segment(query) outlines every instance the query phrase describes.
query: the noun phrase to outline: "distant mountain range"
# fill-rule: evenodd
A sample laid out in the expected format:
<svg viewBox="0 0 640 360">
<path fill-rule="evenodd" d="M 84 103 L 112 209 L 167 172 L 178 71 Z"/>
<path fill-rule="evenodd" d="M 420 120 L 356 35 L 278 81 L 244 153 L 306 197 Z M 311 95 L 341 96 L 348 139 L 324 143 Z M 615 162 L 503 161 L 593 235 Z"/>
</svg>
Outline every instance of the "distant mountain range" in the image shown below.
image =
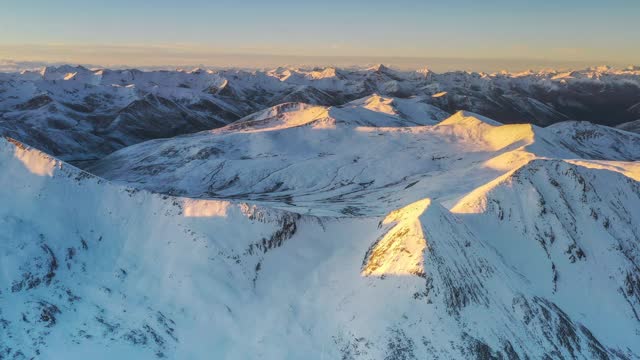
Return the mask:
<svg viewBox="0 0 640 360">
<path fill-rule="evenodd" d="M 242 71 L 238 70 L 210 71 L 199 69 L 188 71 L 155 71 L 90 69 L 66 66 L 47 67 L 42 70 L 0 74 L 0 132 L 69 161 L 98 159 L 120 148 L 146 140 L 167 137 L 220 127 L 268 107 L 288 102 L 327 106 L 339 106 L 375 95 L 398 103 L 405 99 L 436 107 L 447 113 L 465 110 L 484 115 L 505 123 L 525 122 L 543 126 L 567 120 L 581 120 L 613 126 L 640 119 L 640 68 L 617 70 L 604 67 L 568 72 L 553 71 L 487 74 L 483 73 L 453 72 L 439 74 L 426 70 L 403 72 L 380 65 L 361 70 L 329 68 L 305 70 L 301 69 L 279 68 L 268 71 Z"/>
</svg>

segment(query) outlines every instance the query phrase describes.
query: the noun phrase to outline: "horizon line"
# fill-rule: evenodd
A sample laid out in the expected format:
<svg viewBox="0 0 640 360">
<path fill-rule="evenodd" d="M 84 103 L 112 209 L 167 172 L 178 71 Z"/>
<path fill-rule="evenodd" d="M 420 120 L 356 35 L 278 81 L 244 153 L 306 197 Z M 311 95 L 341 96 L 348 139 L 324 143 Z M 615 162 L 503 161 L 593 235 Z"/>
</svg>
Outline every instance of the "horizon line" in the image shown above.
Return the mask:
<svg viewBox="0 0 640 360">
<path fill-rule="evenodd" d="M 97 64 L 95 63 L 59 60 L 23 59 L 0 58 L 0 71 L 5 73 L 36 69 L 51 66 L 81 66 L 88 69 L 109 69 L 120 70 L 124 69 L 155 70 L 181 70 L 202 68 L 209 69 L 272 70 L 280 67 L 305 69 L 322 68 L 365 69 L 373 66 L 380 65 L 400 71 L 414 71 L 428 69 L 438 73 L 461 71 L 484 73 L 513 72 L 540 71 L 550 70 L 559 71 L 577 71 L 593 69 L 604 66 L 616 70 L 623 70 L 640 67 L 639 63 L 618 63 L 609 61 L 545 60 L 522 58 L 476 58 L 454 57 L 406 57 L 386 56 L 382 57 L 358 56 L 320 56 L 304 55 L 298 56 L 278 55 L 220 54 L 220 56 L 233 58 L 237 56 L 254 60 L 259 57 L 274 58 L 288 58 L 294 61 L 287 61 L 269 64 L 251 61 L 255 64 L 221 64 L 197 62 L 144 64 L 144 62 L 129 62 Z M 295 63 L 296 58 L 308 60 L 339 60 L 336 62 L 312 62 Z M 484 66 L 489 66 L 494 69 L 488 70 L 479 69 Z M 14 71 L 5 71 L 13 67 Z M 407 63 L 412 61 L 418 62 L 413 64 Z"/>
</svg>

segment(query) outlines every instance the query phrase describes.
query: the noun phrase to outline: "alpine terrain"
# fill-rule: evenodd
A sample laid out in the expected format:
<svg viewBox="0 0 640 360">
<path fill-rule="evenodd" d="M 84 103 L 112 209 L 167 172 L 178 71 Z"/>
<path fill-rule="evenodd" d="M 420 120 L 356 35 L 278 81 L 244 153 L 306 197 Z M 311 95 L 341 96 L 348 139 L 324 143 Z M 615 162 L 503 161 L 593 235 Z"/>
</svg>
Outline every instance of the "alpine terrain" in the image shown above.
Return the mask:
<svg viewBox="0 0 640 360">
<path fill-rule="evenodd" d="M 464 72 L 398 71 L 381 65 L 364 69 L 313 69 L 152 71 L 93 69 L 65 66 L 0 75 L 0 261 L 0 359 L 619 359 L 640 359 L 640 133 L 640 69 L 595 68 L 569 72 L 551 71 L 489 74 Z"/>
</svg>

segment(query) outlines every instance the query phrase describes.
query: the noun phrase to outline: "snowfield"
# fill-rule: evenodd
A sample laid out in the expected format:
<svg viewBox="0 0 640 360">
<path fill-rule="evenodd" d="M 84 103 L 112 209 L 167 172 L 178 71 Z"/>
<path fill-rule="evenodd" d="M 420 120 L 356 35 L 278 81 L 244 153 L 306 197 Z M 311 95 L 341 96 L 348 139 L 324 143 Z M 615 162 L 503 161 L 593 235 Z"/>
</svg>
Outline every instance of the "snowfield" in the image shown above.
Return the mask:
<svg viewBox="0 0 640 360">
<path fill-rule="evenodd" d="M 95 89 L 120 82 L 108 103 L 127 107 L 98 131 L 76 132 L 91 121 L 83 114 L 72 125 L 43 106 L 1 114 L 0 122 L 22 138 L 0 137 L 0 359 L 640 359 L 640 134 L 583 121 L 556 121 L 552 126 L 497 121 L 484 112 L 456 111 L 435 104 L 460 88 L 431 84 L 445 75 L 426 72 L 404 73 L 379 66 L 365 70 L 318 69 L 312 70 L 277 69 L 265 72 L 153 72 L 94 70 L 72 67 L 11 75 L 2 85 L 33 92 L 33 87 L 52 86 L 42 105 L 61 109 L 58 87 L 70 86 L 68 97 L 78 88 Z M 477 83 L 483 91 L 503 83 L 529 88 L 532 77 L 549 87 L 588 82 L 637 81 L 637 70 L 596 69 L 582 72 L 505 75 L 449 73 L 446 78 Z M 188 100 L 215 85 L 208 98 L 272 95 L 250 111 L 225 104 L 235 118 L 215 118 L 205 111 L 194 113 Z M 83 171 L 45 152 L 50 144 L 67 158 L 91 160 Z M 307 102 L 300 94 L 336 98 L 338 92 L 360 95 L 337 103 Z M 22 116 L 46 136 L 34 137 L 24 129 L 12 116 Z M 424 84 L 430 93 L 398 96 L 416 83 Z M 284 95 L 278 89 L 286 85 L 297 90 L 287 102 L 272 104 Z M 135 87 L 155 88 L 153 94 L 131 90 Z"/>
</svg>

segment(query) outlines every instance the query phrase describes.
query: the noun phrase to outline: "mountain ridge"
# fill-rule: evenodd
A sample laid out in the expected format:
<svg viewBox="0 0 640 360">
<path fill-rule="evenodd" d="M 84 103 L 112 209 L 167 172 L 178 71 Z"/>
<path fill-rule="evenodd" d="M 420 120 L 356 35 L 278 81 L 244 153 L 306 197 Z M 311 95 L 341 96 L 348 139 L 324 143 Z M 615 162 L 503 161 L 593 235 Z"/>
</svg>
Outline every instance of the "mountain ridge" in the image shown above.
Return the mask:
<svg viewBox="0 0 640 360">
<path fill-rule="evenodd" d="M 543 126 L 570 119 L 585 120 L 612 126 L 637 119 L 636 105 L 640 102 L 640 72 L 633 68 L 618 70 L 607 68 L 593 68 L 565 73 L 554 71 L 491 74 L 457 71 L 442 73 L 427 71 L 401 71 L 378 66 L 368 69 L 344 69 L 330 68 L 314 69 L 284 68 L 262 71 L 227 70 L 157 71 L 94 69 L 66 65 L 18 73 L 0 73 L 0 133 L 16 138 L 67 160 L 97 159 L 125 146 L 155 138 L 179 135 L 222 126 L 253 113 L 284 102 L 302 102 L 324 106 L 344 106 L 353 101 L 377 95 L 395 100 L 399 104 L 414 101 L 424 107 L 433 107 L 433 112 L 454 113 L 459 110 L 471 111 L 505 123 L 527 122 Z M 123 110 L 150 96 L 175 104 L 172 110 L 156 104 L 149 104 L 131 119 L 144 124 L 157 117 L 169 119 L 174 132 L 157 134 L 152 123 L 142 126 L 137 135 L 117 143 L 109 132 L 110 126 Z M 65 127 L 50 135 L 39 130 L 53 121 Z M 42 107 L 48 102 L 54 105 L 48 110 Z"/>
<path fill-rule="evenodd" d="M 416 358 L 422 354 L 448 358 L 524 357 L 637 358 L 637 322 L 614 310 L 619 302 L 600 303 L 597 309 L 586 304 L 582 313 L 567 299 L 583 299 L 579 292 L 568 297 L 539 289 L 553 287 L 552 277 L 545 279 L 505 262 L 505 248 L 492 243 L 486 232 L 463 214 L 453 213 L 432 200 L 423 199 L 380 217 L 340 218 L 308 216 L 228 201 L 183 199 L 124 188 L 78 170 L 15 141 L 0 140 L 0 162 L 5 170 L 2 179 L 21 178 L 20 186 L 0 188 L 0 196 L 12 198 L 17 207 L 0 210 L 0 220 L 7 232 L 1 233 L 0 252 L 12 290 L 2 291 L 0 297 L 16 311 L 1 311 L 0 350 L 8 356 L 91 356 L 98 359 L 119 355 L 147 359 L 213 355 L 236 358 L 251 354 L 263 357 L 295 358 L 311 352 L 320 356 L 355 358 Z M 607 335 L 607 326 L 597 325 L 603 311 L 612 327 L 625 325 L 631 332 L 624 338 Z M 568 262 L 559 271 L 558 289 L 563 289 L 563 278 L 578 273 Z M 549 164 L 554 161 L 537 160 L 523 169 Z M 592 171 L 591 181 L 612 182 Z M 521 171 L 523 181 L 540 172 Z M 288 319 L 279 327 L 272 327 L 275 318 Z M 60 224 L 76 224 L 73 233 Z M 622 294 L 615 291 L 606 294 L 621 299 Z M 589 248 L 584 248 L 587 261 L 592 258 Z M 50 216 L 32 217 L 41 210 Z M 498 219 L 493 209 L 485 215 Z M 69 206 L 69 194 L 78 201 Z M 393 290 L 394 297 L 382 296 Z M 409 225 L 415 232 L 403 231 Z M 219 326 L 210 327 L 213 318 Z"/>
</svg>

